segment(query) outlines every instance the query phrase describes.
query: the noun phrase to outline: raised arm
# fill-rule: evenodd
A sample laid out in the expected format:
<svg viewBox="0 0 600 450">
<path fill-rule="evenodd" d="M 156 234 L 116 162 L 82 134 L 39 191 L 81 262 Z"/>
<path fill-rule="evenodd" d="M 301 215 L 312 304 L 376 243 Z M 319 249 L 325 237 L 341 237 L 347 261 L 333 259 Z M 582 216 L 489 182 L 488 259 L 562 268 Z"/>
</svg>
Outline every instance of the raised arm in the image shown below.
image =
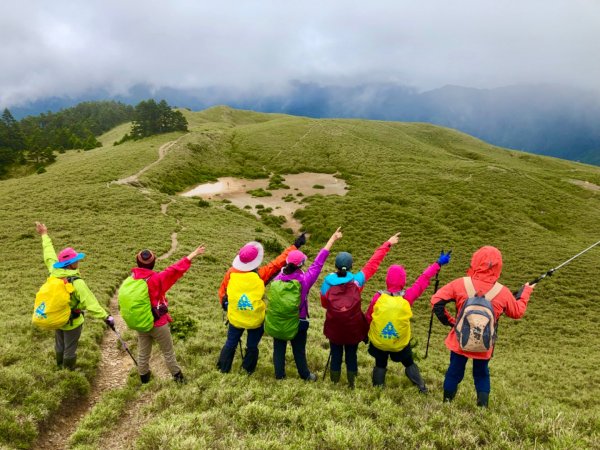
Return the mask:
<svg viewBox="0 0 600 450">
<path fill-rule="evenodd" d="M 442 267 L 450 262 L 452 250 L 446 253 L 442 250 L 438 259 L 435 263 L 430 266 L 420 275 L 412 286 L 406 290 L 404 298 L 410 303 L 411 307 L 415 300 L 422 295 L 429 285 L 430 281 L 439 271 Z"/>
<path fill-rule="evenodd" d="M 379 267 L 385 256 L 390 250 L 392 246 L 398 243 L 399 239 L 400 232 L 398 232 L 381 245 L 374 253 L 361 270 L 356 278 L 358 282 L 361 287 L 375 274 Z M 362 280 L 360 274 L 361 272 L 364 278 Z"/>
<path fill-rule="evenodd" d="M 422 295 L 429 285 L 430 281 L 440 270 L 441 266 L 436 262 L 428 267 L 406 291 L 403 297 L 408 301 L 411 306 L 413 305 L 414 301 Z"/>
<path fill-rule="evenodd" d="M 321 272 L 325 262 L 334 243 L 338 240 L 342 238 L 342 233 L 339 227 L 333 234 L 328 241 L 323 249 L 319 253 L 311 265 L 307 270 L 304 276 L 305 283 L 308 288 L 312 287 L 317 280 L 319 275 Z"/>
<path fill-rule="evenodd" d="M 156 277 L 160 280 L 160 286 L 163 294 L 164 294 L 189 270 L 192 260 L 205 252 L 205 247 L 201 244 L 187 256 L 163 270 L 163 271 L 157 273 Z"/>
<path fill-rule="evenodd" d="M 36 228 L 36 232 L 41 235 L 42 241 L 43 252 L 43 256 L 44 262 L 47 268 L 50 274 L 54 270 L 53 265 L 58 259 L 51 240 L 47 233 L 47 228 L 44 224 L 39 222 L 35 222 Z"/>
</svg>

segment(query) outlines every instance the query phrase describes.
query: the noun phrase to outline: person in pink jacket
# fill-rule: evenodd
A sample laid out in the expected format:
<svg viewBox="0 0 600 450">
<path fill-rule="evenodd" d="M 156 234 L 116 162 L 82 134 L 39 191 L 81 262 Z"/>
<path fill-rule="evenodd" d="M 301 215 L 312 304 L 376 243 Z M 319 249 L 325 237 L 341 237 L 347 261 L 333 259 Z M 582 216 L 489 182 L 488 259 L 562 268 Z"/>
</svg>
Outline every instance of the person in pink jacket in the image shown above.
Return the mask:
<svg viewBox="0 0 600 450">
<path fill-rule="evenodd" d="M 149 250 L 141 250 L 136 257 L 137 267 L 132 269 L 132 278 L 137 279 L 146 279 L 154 321 L 154 325 L 152 329 L 146 332 L 138 331 L 138 370 L 142 384 L 149 383 L 151 374 L 149 364 L 153 340 L 157 341 L 163 354 L 165 362 L 175 381 L 181 383 L 185 382 L 181 369 L 177 362 L 173 345 L 169 324 L 173 320 L 168 311 L 168 301 L 166 297 L 167 292 L 185 273 L 190 268 L 192 260 L 197 256 L 203 254 L 205 250 L 204 246 L 200 246 L 191 253 L 174 264 L 159 272 L 153 270 L 156 260 L 155 254 Z"/>
<path fill-rule="evenodd" d="M 406 282 L 406 272 L 404 267 L 400 265 L 392 265 L 388 270 L 386 281 L 387 290 L 376 293 L 372 299 L 366 313 L 366 317 L 369 324 L 369 354 L 375 358 L 375 364 L 372 375 L 373 386 L 384 386 L 388 362 L 388 358 L 403 364 L 406 376 L 418 387 L 420 392 L 426 393 L 427 389 L 418 367 L 414 362 L 410 342 L 411 335 L 410 320 L 412 313 L 412 305 L 423 293 L 429 285 L 431 278 L 435 276 L 443 265 L 449 263 L 451 252 L 446 253 L 442 252 L 437 262 L 429 266 L 408 289 L 404 289 Z"/>
</svg>

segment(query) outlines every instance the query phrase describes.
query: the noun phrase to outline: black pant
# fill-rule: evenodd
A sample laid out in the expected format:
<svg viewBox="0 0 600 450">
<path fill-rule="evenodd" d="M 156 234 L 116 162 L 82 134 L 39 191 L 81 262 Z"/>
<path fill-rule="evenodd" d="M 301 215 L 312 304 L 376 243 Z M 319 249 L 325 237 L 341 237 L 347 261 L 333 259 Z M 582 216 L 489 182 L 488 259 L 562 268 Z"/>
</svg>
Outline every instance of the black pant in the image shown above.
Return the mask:
<svg viewBox="0 0 600 450">
<path fill-rule="evenodd" d="M 301 321 L 297 335 L 290 341 L 296 365 L 300 378 L 305 379 L 309 378 L 310 372 L 307 363 L 305 348 L 306 348 L 307 337 L 308 321 Z M 281 379 L 286 377 L 285 366 L 286 361 L 285 358 L 288 341 L 274 338 L 273 355 L 273 361 L 276 379 Z M 303 326 L 303 322 L 307 324 L 307 325 Z"/>
<path fill-rule="evenodd" d="M 411 366 L 414 362 L 412 356 L 412 351 L 410 345 L 397 352 L 392 352 L 380 350 L 371 343 L 368 350 L 369 354 L 375 358 L 375 363 L 376 367 L 381 368 L 387 368 L 388 362 L 388 357 L 395 362 L 400 362 L 406 367 Z"/>
<path fill-rule="evenodd" d="M 342 360 L 345 352 L 345 357 L 346 367 L 347 371 L 353 372 L 357 372 L 358 370 L 357 354 L 358 344 L 350 345 L 339 345 L 335 344 L 330 341 L 331 363 L 331 371 L 341 371 Z"/>
</svg>

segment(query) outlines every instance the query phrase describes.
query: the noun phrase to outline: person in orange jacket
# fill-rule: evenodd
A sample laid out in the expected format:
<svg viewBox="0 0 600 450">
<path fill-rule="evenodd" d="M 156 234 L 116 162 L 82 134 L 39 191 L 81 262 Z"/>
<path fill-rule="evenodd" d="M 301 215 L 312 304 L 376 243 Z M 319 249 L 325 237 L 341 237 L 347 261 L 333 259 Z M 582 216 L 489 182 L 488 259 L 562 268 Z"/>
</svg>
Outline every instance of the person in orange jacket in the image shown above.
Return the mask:
<svg viewBox="0 0 600 450">
<path fill-rule="evenodd" d="M 444 383 L 444 401 L 452 401 L 463 378 L 466 364 L 469 358 L 473 360 L 473 375 L 477 396 L 477 406 L 487 407 L 491 387 L 490 383 L 489 362 L 493 353 L 496 335 L 497 322 L 502 313 L 513 319 L 519 319 L 524 315 L 531 294 L 535 285 L 525 284 L 515 298 L 509 289 L 497 282 L 502 271 L 502 254 L 496 247 L 484 246 L 473 254 L 470 267 L 466 277 L 456 279 L 441 288 L 432 296 L 431 301 L 434 312 L 442 324 L 452 327 L 445 341 L 445 345 L 450 351 L 450 364 L 446 373 Z M 450 302 L 455 302 L 457 314 L 454 318 L 444 307 Z"/>
<path fill-rule="evenodd" d="M 247 330 L 247 338 L 246 349 L 242 364 L 242 368 L 249 374 L 254 373 L 258 361 L 259 351 L 258 346 L 264 332 L 264 324 L 266 305 L 263 299 L 265 287 L 278 273 L 286 263 L 286 258 L 291 251 L 297 250 L 306 243 L 306 237 L 303 232 L 295 241 L 293 245 L 287 248 L 274 260 L 259 268 L 264 256 L 263 246 L 258 242 L 254 241 L 248 243 L 241 248 L 234 260 L 231 267 L 226 273 L 219 289 L 219 297 L 222 308 L 226 311 L 229 325 L 227 339 L 220 353 L 217 368 L 224 373 L 230 372 L 235 354 L 236 348 L 241 339 L 243 332 Z"/>
</svg>

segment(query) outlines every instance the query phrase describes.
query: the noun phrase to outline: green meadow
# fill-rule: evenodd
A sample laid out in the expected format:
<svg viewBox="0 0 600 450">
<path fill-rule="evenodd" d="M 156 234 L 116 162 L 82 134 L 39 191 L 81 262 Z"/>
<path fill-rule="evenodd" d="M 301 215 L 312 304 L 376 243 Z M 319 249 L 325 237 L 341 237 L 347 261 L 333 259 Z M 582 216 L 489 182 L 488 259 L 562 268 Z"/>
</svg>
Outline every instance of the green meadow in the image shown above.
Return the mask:
<svg viewBox="0 0 600 450">
<path fill-rule="evenodd" d="M 79 346 L 77 372 L 55 370 L 52 333 L 37 331 L 30 324 L 34 295 L 47 276 L 34 221 L 45 221 L 57 251 L 68 245 L 88 255 L 80 266 L 82 276 L 104 306 L 134 265 L 136 251 L 148 247 L 160 254 L 170 249 L 172 232 L 177 231 L 179 244 L 174 256 L 156 265 L 160 270 L 205 242 L 208 251 L 170 291 L 178 358 L 190 383 L 183 386 L 158 378 L 142 388 L 133 369 L 125 387 L 106 392 L 65 443 L 69 448 L 114 448 L 111 443 L 125 440 L 129 448 L 153 449 L 242 448 L 312 448 L 341 449 L 388 448 L 600 448 L 600 328 L 596 325 L 600 310 L 600 247 L 592 250 L 538 285 L 523 320 L 500 319 L 498 345 L 490 366 L 492 387 L 489 410 L 476 408 L 470 363 L 454 403 L 442 404 L 442 383 L 450 355 L 442 342 L 448 330 L 435 319 L 428 359 L 423 359 L 429 323 L 432 286 L 414 305 L 413 347 L 431 394 L 421 396 L 405 377 L 401 365 L 390 363 L 385 390 L 371 387 L 373 361 L 362 344 L 359 348 L 359 376 L 356 390 L 322 379 L 329 346 L 322 333 L 324 314 L 318 298 L 319 281 L 310 296 L 311 323 L 307 347 L 309 367 L 320 376 L 312 385 L 299 379 L 288 349 L 287 379 L 275 382 L 271 358 L 272 338 L 264 336 L 257 372 L 249 377 L 239 372 L 239 352 L 231 375 L 218 373 L 215 364 L 226 333 L 217 296 L 219 283 L 241 245 L 257 238 L 269 243 L 267 257 L 293 241 L 293 235 L 267 215 L 260 220 L 231 204 L 179 197 L 177 192 L 221 176 L 267 178 L 273 174 L 324 172 L 344 179 L 349 187 L 346 196 L 300 196 L 304 208 L 295 214 L 311 237 L 305 249 L 311 260 L 338 225 L 345 234 L 332 251 L 351 251 L 358 271 L 374 249 L 395 232 L 401 231 L 400 243 L 389 253 L 377 275 L 367 283 L 363 296 L 364 308 L 375 292 L 385 288 L 385 273 L 390 263 L 404 264 L 411 282 L 445 249 L 453 249 L 453 261 L 440 272 L 441 284 L 464 275 L 473 252 L 482 245 L 494 245 L 503 252 L 504 266 L 501 282 L 514 290 L 600 239 L 600 192 L 573 183 L 574 179 L 600 186 L 600 168 L 498 148 L 459 132 L 426 124 L 352 120 L 320 120 L 215 107 L 201 112 L 182 111 L 189 122 L 190 133 L 173 133 L 112 146 L 129 129 L 123 125 L 98 138 L 105 146 L 88 152 L 68 151 L 42 174 L 0 181 L 0 244 L 2 248 L 0 302 L 0 448 L 30 448 L 63 405 L 85 397 L 96 374 L 102 338 L 114 339 L 101 323 L 87 319 Z M 160 145 L 176 140 L 166 157 L 140 176 L 141 187 L 111 184 L 156 161 Z M 134 333 L 124 332 L 132 348 L 136 349 Z M 334 270 L 332 256 L 323 272 Z M 171 202 L 167 214 L 161 213 L 161 205 Z"/>
</svg>

